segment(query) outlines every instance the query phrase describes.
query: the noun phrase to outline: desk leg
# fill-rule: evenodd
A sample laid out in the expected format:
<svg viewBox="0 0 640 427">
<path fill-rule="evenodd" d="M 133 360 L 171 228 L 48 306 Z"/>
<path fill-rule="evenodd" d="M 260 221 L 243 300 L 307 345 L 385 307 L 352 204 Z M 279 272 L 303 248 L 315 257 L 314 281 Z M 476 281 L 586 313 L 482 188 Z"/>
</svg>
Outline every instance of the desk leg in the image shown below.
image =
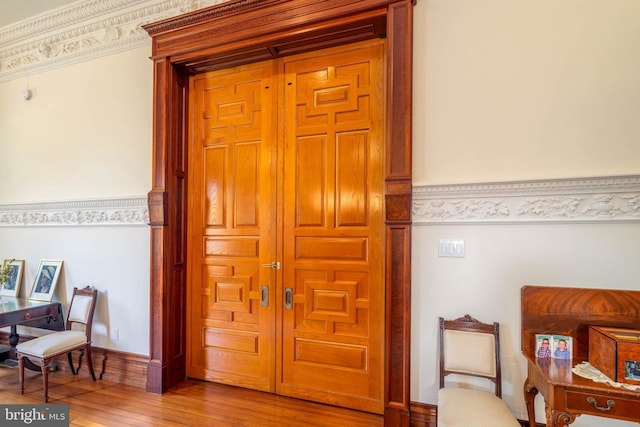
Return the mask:
<svg viewBox="0 0 640 427">
<path fill-rule="evenodd" d="M 16 347 L 19 341 L 19 336 L 17 333 L 17 327 L 16 325 L 12 325 L 11 324 L 10 329 L 9 343 L 12 348 Z"/>
<path fill-rule="evenodd" d="M 526 406 L 529 423 L 529 427 L 536 427 L 535 414 L 535 407 L 534 402 L 535 398 L 538 393 L 537 388 L 531 384 L 527 377 L 524 384 L 524 395 Z"/>
<path fill-rule="evenodd" d="M 17 332 L 17 325 L 11 325 L 10 330 L 9 343 L 11 347 L 10 354 L 10 359 L 17 359 L 15 347 L 19 344 L 19 336 Z M 23 359 L 25 367 L 30 370 L 37 371 L 41 371 L 40 367 L 34 364 L 28 359 Z"/>
<path fill-rule="evenodd" d="M 10 333 L 8 341 L 11 348 L 9 358 L 12 359 L 16 359 L 15 348 L 17 345 L 19 341 L 19 336 L 17 333 L 17 329 L 16 325 L 11 325 L 10 328 Z"/>
<path fill-rule="evenodd" d="M 567 427 L 574 422 L 577 416 L 576 414 L 572 414 L 562 411 L 555 411 L 546 404 L 545 409 L 547 421 L 547 426 L 552 427 Z"/>
</svg>

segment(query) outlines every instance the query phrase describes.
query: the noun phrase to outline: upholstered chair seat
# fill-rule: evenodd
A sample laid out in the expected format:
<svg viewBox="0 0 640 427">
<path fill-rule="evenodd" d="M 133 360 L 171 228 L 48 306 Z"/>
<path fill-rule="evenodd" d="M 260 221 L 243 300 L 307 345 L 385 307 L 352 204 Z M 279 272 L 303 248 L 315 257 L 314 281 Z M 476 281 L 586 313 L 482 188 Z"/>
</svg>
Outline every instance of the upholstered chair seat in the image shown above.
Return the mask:
<svg viewBox="0 0 640 427">
<path fill-rule="evenodd" d="M 452 388 L 444 388 L 439 390 L 438 395 L 438 404 L 437 408 L 438 416 L 438 427 L 455 427 L 459 426 L 478 427 L 520 427 L 520 425 L 516 420 L 504 402 L 493 393 L 474 389 Z"/>
<path fill-rule="evenodd" d="M 28 357 L 46 358 L 53 357 L 64 354 L 78 347 L 87 343 L 87 338 L 84 331 L 68 330 L 42 336 L 37 339 L 30 340 L 20 344 L 19 352 Z"/>
</svg>

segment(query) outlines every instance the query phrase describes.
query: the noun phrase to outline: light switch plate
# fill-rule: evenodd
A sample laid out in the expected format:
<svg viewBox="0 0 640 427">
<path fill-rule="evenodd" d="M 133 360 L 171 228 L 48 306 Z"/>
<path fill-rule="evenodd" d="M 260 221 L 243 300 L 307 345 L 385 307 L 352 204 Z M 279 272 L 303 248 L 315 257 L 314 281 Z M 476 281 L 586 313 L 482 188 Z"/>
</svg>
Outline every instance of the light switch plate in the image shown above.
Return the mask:
<svg viewBox="0 0 640 427">
<path fill-rule="evenodd" d="M 438 257 L 459 257 L 461 258 L 465 256 L 465 247 L 464 240 L 440 239 L 438 242 Z"/>
</svg>

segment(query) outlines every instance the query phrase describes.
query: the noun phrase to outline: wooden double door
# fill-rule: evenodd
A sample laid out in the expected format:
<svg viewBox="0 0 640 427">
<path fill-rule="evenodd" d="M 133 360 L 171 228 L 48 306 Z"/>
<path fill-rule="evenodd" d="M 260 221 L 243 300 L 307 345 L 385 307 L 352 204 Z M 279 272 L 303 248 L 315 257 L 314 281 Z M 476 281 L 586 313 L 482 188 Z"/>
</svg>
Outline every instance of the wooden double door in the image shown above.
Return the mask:
<svg viewBox="0 0 640 427">
<path fill-rule="evenodd" d="M 385 85 L 384 40 L 375 40 L 192 76 L 189 86 L 189 131 L 187 315 L 187 376 L 379 413 L 384 411 L 385 226 L 384 221 Z"/>
</svg>

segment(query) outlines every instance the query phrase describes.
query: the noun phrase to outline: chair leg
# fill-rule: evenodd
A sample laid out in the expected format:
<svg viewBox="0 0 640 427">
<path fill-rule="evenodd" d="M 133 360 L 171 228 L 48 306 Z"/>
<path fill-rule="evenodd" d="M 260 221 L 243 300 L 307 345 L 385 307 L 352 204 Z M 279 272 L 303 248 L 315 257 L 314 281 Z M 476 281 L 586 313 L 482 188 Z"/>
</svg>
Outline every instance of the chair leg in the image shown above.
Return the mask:
<svg viewBox="0 0 640 427">
<path fill-rule="evenodd" d="M 48 404 L 48 377 L 49 367 L 48 363 L 43 363 L 41 369 L 43 380 L 44 398 L 44 402 Z"/>
<path fill-rule="evenodd" d="M 24 395 L 24 368 L 25 362 L 23 357 L 18 355 L 19 380 L 20 384 L 20 393 Z"/>
<path fill-rule="evenodd" d="M 68 360 L 71 371 L 73 375 L 76 375 L 78 372 L 79 368 L 79 366 L 77 371 L 74 367 L 74 366 L 72 358 L 72 352 L 68 352 L 67 355 Z"/>
<path fill-rule="evenodd" d="M 94 371 L 92 359 L 91 345 L 86 346 L 87 362 L 90 374 L 93 380 L 96 381 L 96 377 Z"/>
</svg>

